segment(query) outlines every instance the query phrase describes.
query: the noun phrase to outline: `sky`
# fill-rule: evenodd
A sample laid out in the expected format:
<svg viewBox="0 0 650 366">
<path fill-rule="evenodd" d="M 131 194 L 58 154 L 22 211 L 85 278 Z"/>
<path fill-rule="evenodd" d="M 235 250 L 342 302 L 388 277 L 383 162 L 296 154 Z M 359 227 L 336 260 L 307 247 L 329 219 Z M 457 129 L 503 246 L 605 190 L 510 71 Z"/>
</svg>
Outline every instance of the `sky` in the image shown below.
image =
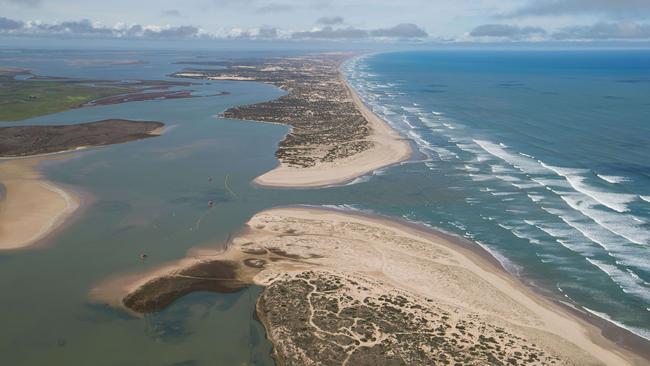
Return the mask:
<svg viewBox="0 0 650 366">
<path fill-rule="evenodd" d="M 360 0 L 100 0 L 0 0 L 0 37 L 30 37 L 134 39 L 259 40 L 268 41 L 315 42 L 437 43 L 471 43 L 510 42 L 526 43 L 553 42 L 650 42 L 650 0 L 404 0 L 400 1 Z"/>
</svg>

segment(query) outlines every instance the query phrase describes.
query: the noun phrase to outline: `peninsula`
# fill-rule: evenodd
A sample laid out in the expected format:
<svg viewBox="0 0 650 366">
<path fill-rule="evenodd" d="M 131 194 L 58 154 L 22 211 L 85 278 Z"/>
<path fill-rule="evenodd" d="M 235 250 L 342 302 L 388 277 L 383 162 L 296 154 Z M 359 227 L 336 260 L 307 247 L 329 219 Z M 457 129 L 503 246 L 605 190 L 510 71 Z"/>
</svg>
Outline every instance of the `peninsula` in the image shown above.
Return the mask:
<svg viewBox="0 0 650 366">
<path fill-rule="evenodd" d="M 289 207 L 261 212 L 252 217 L 243 232 L 235 237 L 225 251 L 197 250 L 181 261 L 164 266 L 146 274 L 131 274 L 107 280 L 91 292 L 95 299 L 142 313 L 160 310 L 179 297 L 194 291 L 232 292 L 252 284 L 263 286 L 263 291 L 257 302 L 256 311 L 274 345 L 273 355 L 278 365 L 356 365 L 385 364 L 404 365 L 427 364 L 465 365 L 472 364 L 510 365 L 623 365 L 644 364 L 641 359 L 602 336 L 598 328 L 571 314 L 553 302 L 531 291 L 512 278 L 490 257 L 445 235 L 411 225 L 381 218 L 306 207 Z"/>
<path fill-rule="evenodd" d="M 326 186 L 345 183 L 373 171 L 408 159 L 411 154 L 410 144 L 374 113 L 362 102 L 341 74 L 340 69 L 343 62 L 353 56 L 345 53 L 329 53 L 296 57 L 264 59 L 253 59 L 223 63 L 224 69 L 194 69 L 178 72 L 172 75 L 176 77 L 217 80 L 259 81 L 274 85 L 286 91 L 286 95 L 272 101 L 228 109 L 222 115 L 227 118 L 285 124 L 291 126 L 291 130 L 279 144 L 276 154 L 279 161 L 279 166 L 255 179 L 255 183 L 264 186 L 293 188 Z M 197 66 L 206 66 L 205 62 L 201 62 Z"/>
</svg>

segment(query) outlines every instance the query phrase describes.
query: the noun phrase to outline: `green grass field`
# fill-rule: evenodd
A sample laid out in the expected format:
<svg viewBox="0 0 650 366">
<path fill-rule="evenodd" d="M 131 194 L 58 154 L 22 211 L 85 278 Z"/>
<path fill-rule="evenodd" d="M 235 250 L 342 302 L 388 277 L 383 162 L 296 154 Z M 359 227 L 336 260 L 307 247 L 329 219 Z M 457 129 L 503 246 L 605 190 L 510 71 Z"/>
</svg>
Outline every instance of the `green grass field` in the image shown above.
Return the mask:
<svg viewBox="0 0 650 366">
<path fill-rule="evenodd" d="M 58 112 L 73 108 L 85 103 L 99 98 L 131 92 L 135 89 L 124 87 L 102 86 L 92 86 L 70 81 L 47 81 L 15 80 L 11 78 L 0 77 L 0 121 L 17 121 Z"/>
</svg>

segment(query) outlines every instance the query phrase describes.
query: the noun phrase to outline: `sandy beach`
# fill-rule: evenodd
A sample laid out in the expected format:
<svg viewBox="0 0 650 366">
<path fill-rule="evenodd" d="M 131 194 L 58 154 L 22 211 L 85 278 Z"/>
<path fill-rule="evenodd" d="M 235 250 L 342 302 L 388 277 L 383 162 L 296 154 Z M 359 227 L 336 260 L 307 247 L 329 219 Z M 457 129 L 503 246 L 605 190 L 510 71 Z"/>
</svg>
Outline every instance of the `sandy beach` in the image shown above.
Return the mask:
<svg viewBox="0 0 650 366">
<path fill-rule="evenodd" d="M 31 245 L 42 239 L 57 228 L 78 209 L 80 203 L 77 196 L 44 179 L 37 169 L 38 164 L 47 157 L 0 160 L 0 181 L 5 187 L 5 195 L 0 201 L 0 250 L 20 249 Z"/>
<path fill-rule="evenodd" d="M 598 328 L 527 288 L 508 274 L 492 259 L 431 230 L 377 217 L 306 207 L 287 207 L 260 212 L 250 219 L 244 232 L 234 238 L 227 251 L 205 250 L 191 253 L 187 258 L 140 275 L 132 274 L 111 278 L 92 291 L 95 300 L 115 305 L 130 297 L 130 304 L 143 305 L 179 297 L 193 291 L 192 281 L 220 280 L 206 277 L 206 268 L 220 268 L 222 278 L 225 263 L 240 280 L 266 287 L 258 301 L 257 313 L 274 345 L 274 357 L 282 364 L 317 364 L 323 352 L 331 352 L 336 364 L 369 361 L 371 349 L 383 349 L 383 361 L 393 357 L 391 349 L 400 347 L 400 360 L 418 364 L 418 356 L 431 361 L 441 352 L 486 361 L 497 359 L 514 364 L 613 365 L 642 365 L 646 361 L 605 338 Z M 405 340 L 390 327 L 386 328 L 386 312 L 370 305 L 382 302 L 404 316 L 399 333 L 410 327 L 412 319 L 419 319 L 410 338 Z M 358 314 L 360 304 L 368 304 L 361 317 L 351 320 L 372 324 L 372 334 L 362 336 L 342 315 L 352 308 Z M 311 309 L 302 315 L 290 316 L 281 308 L 287 303 L 294 303 L 297 309 Z M 457 342 L 483 348 L 482 353 L 469 352 Z M 305 342 L 308 333 L 314 336 L 315 343 Z M 399 323 L 401 318 L 392 317 L 389 323 Z M 338 312 L 330 312 L 333 301 Z M 325 331 L 326 324 L 337 332 Z M 319 339 L 329 342 L 319 346 Z"/>
<path fill-rule="evenodd" d="M 373 144 L 371 148 L 347 158 L 340 159 L 333 162 L 320 162 L 312 167 L 292 167 L 285 164 L 281 164 L 272 170 L 256 178 L 253 183 L 263 186 L 282 188 L 312 188 L 343 184 L 378 169 L 392 165 L 407 160 L 412 154 L 410 143 L 395 131 L 383 120 L 376 115 L 366 106 L 342 75 L 340 80 L 347 88 L 350 98 L 361 113 L 368 121 L 370 129 L 370 134 L 368 138 Z"/>
</svg>

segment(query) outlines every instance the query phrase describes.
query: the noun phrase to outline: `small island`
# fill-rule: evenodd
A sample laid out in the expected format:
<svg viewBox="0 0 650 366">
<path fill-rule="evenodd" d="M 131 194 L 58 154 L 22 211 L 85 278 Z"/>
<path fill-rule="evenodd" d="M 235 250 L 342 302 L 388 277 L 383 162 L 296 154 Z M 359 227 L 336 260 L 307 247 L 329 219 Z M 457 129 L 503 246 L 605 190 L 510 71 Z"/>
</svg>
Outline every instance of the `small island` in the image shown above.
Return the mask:
<svg viewBox="0 0 650 366">
<path fill-rule="evenodd" d="M 137 121 L 118 119 L 109 119 L 100 121 L 69 125 L 18 126 L 6 127 L 0 127 L 0 157 L 16 157 L 51 153 L 72 150 L 83 147 L 109 145 L 156 136 L 165 124 L 154 121 Z"/>
</svg>

